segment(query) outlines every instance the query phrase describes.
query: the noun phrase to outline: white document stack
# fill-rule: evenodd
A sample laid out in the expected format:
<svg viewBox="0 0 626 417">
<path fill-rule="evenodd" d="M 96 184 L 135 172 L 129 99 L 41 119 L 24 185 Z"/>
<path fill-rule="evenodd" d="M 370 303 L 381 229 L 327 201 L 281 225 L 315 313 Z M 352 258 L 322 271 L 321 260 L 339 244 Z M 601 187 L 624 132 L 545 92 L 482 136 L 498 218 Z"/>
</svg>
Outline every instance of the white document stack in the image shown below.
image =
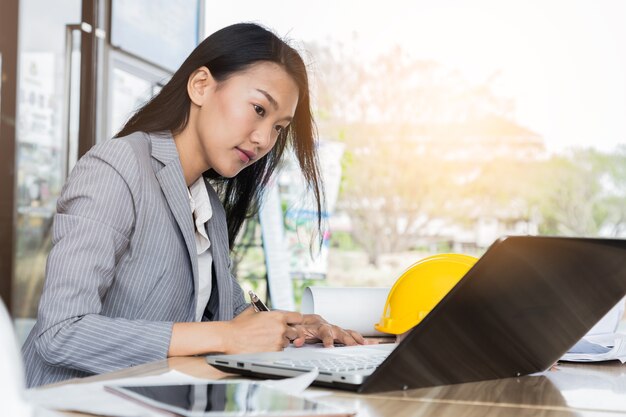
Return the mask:
<svg viewBox="0 0 626 417">
<path fill-rule="evenodd" d="M 619 326 L 624 314 L 624 310 L 626 303 L 626 297 L 615 306 L 577 343 L 576 343 L 560 360 L 578 362 L 595 362 L 613 360 L 618 360 L 622 363 L 626 363 L 626 334 L 620 332 Z"/>
</svg>

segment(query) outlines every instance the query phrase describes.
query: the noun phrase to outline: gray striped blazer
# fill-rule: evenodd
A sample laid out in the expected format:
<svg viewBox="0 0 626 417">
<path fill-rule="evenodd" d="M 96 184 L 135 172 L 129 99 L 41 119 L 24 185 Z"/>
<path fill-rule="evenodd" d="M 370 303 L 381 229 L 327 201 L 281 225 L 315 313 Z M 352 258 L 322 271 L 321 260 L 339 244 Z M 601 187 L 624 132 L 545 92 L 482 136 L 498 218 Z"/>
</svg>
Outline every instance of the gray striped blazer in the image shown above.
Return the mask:
<svg viewBox="0 0 626 417">
<path fill-rule="evenodd" d="M 53 246 L 47 261 L 45 282 L 36 324 L 23 346 L 27 383 L 29 387 L 105 372 L 166 358 L 174 322 L 194 321 L 198 272 L 193 221 L 181 164 L 170 132 L 157 134 L 135 133 L 123 138 L 106 141 L 95 146 L 76 164 L 59 197 L 53 228 Z M 225 213 L 216 193 L 207 182 L 214 215 L 206 225 L 213 255 L 213 291 L 203 320 L 229 320 L 246 308 L 242 290 L 231 274 Z"/>
</svg>

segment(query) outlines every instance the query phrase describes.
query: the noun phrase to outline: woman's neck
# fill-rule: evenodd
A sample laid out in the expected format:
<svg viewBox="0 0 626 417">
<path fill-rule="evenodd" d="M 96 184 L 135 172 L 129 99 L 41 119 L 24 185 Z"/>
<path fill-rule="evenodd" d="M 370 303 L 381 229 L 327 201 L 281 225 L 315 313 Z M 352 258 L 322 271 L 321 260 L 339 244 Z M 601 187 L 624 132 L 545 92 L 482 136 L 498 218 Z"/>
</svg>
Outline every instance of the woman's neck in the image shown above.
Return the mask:
<svg viewBox="0 0 626 417">
<path fill-rule="evenodd" d="M 203 173 L 209 169 L 205 160 L 200 156 L 203 154 L 199 148 L 199 142 L 196 136 L 190 128 L 192 123 L 191 117 L 186 127 L 178 134 L 174 135 L 174 140 L 178 153 L 186 183 L 189 188 Z"/>
</svg>

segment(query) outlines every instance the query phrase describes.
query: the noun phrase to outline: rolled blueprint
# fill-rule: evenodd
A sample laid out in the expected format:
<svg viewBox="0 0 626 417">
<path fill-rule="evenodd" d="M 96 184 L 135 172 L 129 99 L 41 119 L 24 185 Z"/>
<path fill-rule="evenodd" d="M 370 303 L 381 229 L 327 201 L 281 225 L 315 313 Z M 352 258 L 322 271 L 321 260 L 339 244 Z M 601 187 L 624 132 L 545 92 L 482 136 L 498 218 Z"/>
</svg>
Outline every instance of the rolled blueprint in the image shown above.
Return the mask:
<svg viewBox="0 0 626 417">
<path fill-rule="evenodd" d="M 390 287 L 363 288 L 345 287 L 340 288 L 328 287 L 307 287 L 303 293 L 301 313 L 306 314 L 317 314 L 323 317 L 328 322 L 343 328 L 357 331 L 364 336 L 389 336 L 374 329 L 374 325 L 380 321 Z"/>
</svg>

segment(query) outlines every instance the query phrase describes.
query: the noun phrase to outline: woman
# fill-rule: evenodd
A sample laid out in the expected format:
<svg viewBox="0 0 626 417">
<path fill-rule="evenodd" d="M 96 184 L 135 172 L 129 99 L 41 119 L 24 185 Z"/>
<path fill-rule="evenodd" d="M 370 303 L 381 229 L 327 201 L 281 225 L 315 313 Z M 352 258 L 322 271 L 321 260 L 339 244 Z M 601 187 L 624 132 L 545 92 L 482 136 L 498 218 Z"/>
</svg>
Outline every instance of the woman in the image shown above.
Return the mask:
<svg viewBox="0 0 626 417">
<path fill-rule="evenodd" d="M 45 285 L 39 307 L 38 321 L 23 347 L 29 387 L 109 371 L 172 356 L 222 352 L 228 353 L 279 350 L 292 341 L 297 347 L 309 340 L 322 340 L 326 347 L 336 341 L 350 345 L 365 342 L 358 333 L 332 326 L 318 316 L 279 311 L 255 313 L 245 301 L 240 286 L 230 274 L 229 251 L 243 222 L 257 207 L 257 203 L 288 142 L 292 147 L 320 209 L 322 195 L 315 147 L 306 68 L 298 53 L 270 32 L 254 24 L 236 24 L 212 34 L 195 49 L 160 93 L 132 116 L 115 139 L 96 145 L 76 164 L 59 198 L 53 229 L 53 247 L 48 259 Z M 217 184 L 222 200 L 208 183 L 209 177 Z"/>
</svg>

